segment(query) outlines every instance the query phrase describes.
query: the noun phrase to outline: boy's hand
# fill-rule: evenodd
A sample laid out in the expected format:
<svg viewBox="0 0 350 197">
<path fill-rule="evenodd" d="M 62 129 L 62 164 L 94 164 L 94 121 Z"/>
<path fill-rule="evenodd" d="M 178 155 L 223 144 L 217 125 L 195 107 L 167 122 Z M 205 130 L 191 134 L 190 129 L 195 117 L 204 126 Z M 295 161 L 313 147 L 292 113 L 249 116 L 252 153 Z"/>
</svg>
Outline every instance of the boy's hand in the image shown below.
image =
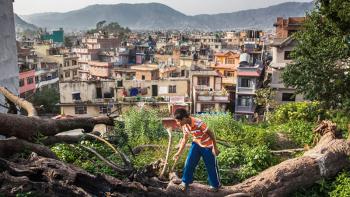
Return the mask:
<svg viewBox="0 0 350 197">
<path fill-rule="evenodd" d="M 176 161 L 179 159 L 180 154 L 178 153 L 177 153 L 173 156 L 173 160 Z"/>
<path fill-rule="evenodd" d="M 212 151 L 214 155 L 214 156 L 218 156 L 220 153 L 220 152 L 217 146 L 214 146 L 212 150 Z"/>
</svg>

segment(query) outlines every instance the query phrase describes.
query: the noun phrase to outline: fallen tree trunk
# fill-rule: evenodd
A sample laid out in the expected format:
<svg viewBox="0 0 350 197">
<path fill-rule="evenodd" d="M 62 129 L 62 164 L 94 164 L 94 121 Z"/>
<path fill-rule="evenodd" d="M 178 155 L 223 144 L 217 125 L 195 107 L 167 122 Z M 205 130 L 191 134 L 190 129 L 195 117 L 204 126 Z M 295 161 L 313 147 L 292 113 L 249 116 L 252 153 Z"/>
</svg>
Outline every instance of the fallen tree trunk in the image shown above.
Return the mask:
<svg viewBox="0 0 350 197">
<path fill-rule="evenodd" d="M 53 136 L 59 133 L 66 131 L 77 129 L 84 129 L 85 132 L 91 132 L 96 124 L 104 124 L 112 126 L 114 125 L 114 120 L 110 117 L 98 117 L 86 118 L 80 117 L 65 119 L 54 120 L 52 119 L 40 119 L 36 118 L 10 114 L 4 114 L 0 113 L 0 134 L 9 137 L 14 136 L 18 138 L 27 140 L 32 141 L 39 136 Z"/>
<path fill-rule="evenodd" d="M 4 95 L 5 99 L 6 98 L 13 103 L 18 106 L 26 110 L 28 114 L 29 117 L 37 117 L 38 115 L 36 110 L 32 104 L 32 103 L 29 102 L 23 99 L 16 96 L 4 87 L 0 86 L 0 93 Z M 17 113 L 17 110 L 16 111 Z"/>
<path fill-rule="evenodd" d="M 39 157 L 34 154 L 26 163 L 18 164 L 0 158 L 0 193 L 6 196 L 16 196 L 17 193 L 23 193 L 30 192 L 35 196 L 146 196 L 159 196 L 165 193 L 161 190 L 156 188 L 146 187 L 136 182 L 128 182 L 122 181 L 107 175 L 100 175 L 94 176 L 72 165 L 57 160 Z"/>
<path fill-rule="evenodd" d="M 340 171 L 349 167 L 350 145 L 350 141 L 343 139 L 338 139 L 335 137 L 340 137 L 332 123 L 328 122 L 323 122 L 323 128 L 318 132 L 323 134 L 323 135 L 318 144 L 312 149 L 308 151 L 301 157 L 287 160 L 262 172 L 258 175 L 248 179 L 242 183 L 224 188 L 217 193 L 206 193 L 203 195 L 204 186 L 199 184 L 193 184 L 191 191 L 185 194 L 177 192 L 177 196 L 222 196 L 230 194 L 229 196 L 242 196 L 246 195 L 251 196 L 277 196 L 287 196 L 292 193 L 303 187 L 307 187 L 324 178 L 329 178 L 333 177 Z M 172 194 L 177 191 L 176 184 L 172 180 L 167 189 L 167 193 Z"/>
<path fill-rule="evenodd" d="M 34 152 L 41 156 L 45 157 L 50 158 L 58 159 L 54 153 L 47 147 L 42 145 L 31 143 L 24 140 L 18 139 L 8 139 L 4 140 L 0 140 L 0 157 L 5 158 L 12 156 L 17 153 L 30 152 Z"/>
</svg>

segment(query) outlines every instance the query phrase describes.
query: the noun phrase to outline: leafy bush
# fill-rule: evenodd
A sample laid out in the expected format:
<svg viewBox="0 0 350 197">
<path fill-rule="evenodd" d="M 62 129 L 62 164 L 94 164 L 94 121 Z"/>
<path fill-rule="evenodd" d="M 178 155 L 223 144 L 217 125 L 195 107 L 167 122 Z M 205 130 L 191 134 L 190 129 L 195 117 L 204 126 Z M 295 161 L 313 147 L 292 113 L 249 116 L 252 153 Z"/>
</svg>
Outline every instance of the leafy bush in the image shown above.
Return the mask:
<svg viewBox="0 0 350 197">
<path fill-rule="evenodd" d="M 350 172 L 343 172 L 338 175 L 336 179 L 332 184 L 332 186 L 333 190 L 329 193 L 331 197 L 346 197 L 350 196 Z"/>
<path fill-rule="evenodd" d="M 281 124 L 296 120 L 303 121 L 312 122 L 316 122 L 319 115 L 323 115 L 324 113 L 319 102 L 293 102 L 281 105 L 275 110 L 270 119 L 272 122 Z"/>
<path fill-rule="evenodd" d="M 276 132 L 286 133 L 291 139 L 292 141 L 300 147 L 302 147 L 306 144 L 311 145 L 314 135 L 313 130 L 316 125 L 315 123 L 297 120 L 293 120 L 284 124 L 276 125 L 271 126 L 270 129 L 275 131 Z"/>
<path fill-rule="evenodd" d="M 245 144 L 252 146 L 263 144 L 267 144 L 268 145 L 272 144 L 275 139 L 274 133 L 267 129 L 266 130 L 266 125 L 251 125 L 234 120 L 231 114 L 227 113 L 227 114 L 212 115 L 208 114 L 198 116 L 198 118 L 202 119 L 215 134 L 217 138 L 228 142 L 233 145 L 239 146 Z"/>
<path fill-rule="evenodd" d="M 317 197 L 321 196 L 342 197 L 346 197 L 350 196 L 350 172 L 346 171 L 339 173 L 336 178 L 328 180 L 323 179 L 323 180 L 317 182 L 312 186 L 309 188 L 303 188 L 291 195 L 291 196 L 296 197 Z"/>
<path fill-rule="evenodd" d="M 128 142 L 133 146 L 140 144 L 147 144 L 153 141 L 158 141 L 167 136 L 165 129 L 163 128 L 161 120 L 158 115 L 157 110 L 149 109 L 141 109 L 133 108 L 126 112 L 123 117 L 125 123 L 125 127 L 124 131 L 125 131 L 128 138 Z M 120 131 L 120 128 L 116 128 L 117 131 Z"/>
</svg>

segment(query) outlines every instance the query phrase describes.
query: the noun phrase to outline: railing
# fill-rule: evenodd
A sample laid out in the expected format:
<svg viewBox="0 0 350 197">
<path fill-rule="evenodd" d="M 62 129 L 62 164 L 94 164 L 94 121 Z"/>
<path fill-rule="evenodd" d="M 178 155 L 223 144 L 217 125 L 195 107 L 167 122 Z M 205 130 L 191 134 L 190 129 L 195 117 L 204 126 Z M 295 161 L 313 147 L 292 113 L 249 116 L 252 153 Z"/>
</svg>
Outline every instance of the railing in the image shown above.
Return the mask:
<svg viewBox="0 0 350 197">
<path fill-rule="evenodd" d="M 205 85 L 196 85 L 198 86 L 194 86 L 194 89 L 198 91 L 209 91 L 210 89 L 214 89 L 210 87 Z"/>
<path fill-rule="evenodd" d="M 125 97 L 123 98 L 123 102 L 131 102 L 129 103 L 138 102 L 154 103 L 156 102 L 170 102 L 170 97 L 141 97 L 135 96 L 137 97 Z"/>
<path fill-rule="evenodd" d="M 47 85 L 58 83 L 59 79 L 58 77 L 50 80 L 42 81 L 36 84 L 36 88 L 40 88 Z"/>
<path fill-rule="evenodd" d="M 237 112 L 241 112 L 254 113 L 255 109 L 254 110 L 254 106 L 236 106 L 235 112 L 236 111 Z"/>
<path fill-rule="evenodd" d="M 236 82 L 234 77 L 223 77 L 222 79 L 222 83 L 225 84 L 235 84 Z"/>
<path fill-rule="evenodd" d="M 198 95 L 197 97 L 197 101 L 201 101 L 206 102 L 206 101 L 211 102 L 227 102 L 229 101 L 229 97 L 226 95 Z"/>
<path fill-rule="evenodd" d="M 255 88 L 253 87 L 238 87 L 237 92 L 238 93 L 248 93 L 255 94 Z"/>
</svg>

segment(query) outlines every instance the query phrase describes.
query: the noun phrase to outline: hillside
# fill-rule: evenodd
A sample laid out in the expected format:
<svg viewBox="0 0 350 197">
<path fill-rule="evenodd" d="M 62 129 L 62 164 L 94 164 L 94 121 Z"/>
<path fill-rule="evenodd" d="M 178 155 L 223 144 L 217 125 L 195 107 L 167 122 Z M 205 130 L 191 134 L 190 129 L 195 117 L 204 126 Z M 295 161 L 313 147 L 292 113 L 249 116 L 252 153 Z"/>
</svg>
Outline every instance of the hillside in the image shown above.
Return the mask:
<svg viewBox="0 0 350 197">
<path fill-rule="evenodd" d="M 62 26 L 66 31 L 79 30 L 86 30 L 94 27 L 97 22 L 104 20 L 108 22 L 117 22 L 122 26 L 128 27 L 133 30 L 177 29 L 185 30 L 187 29 L 210 30 L 223 30 L 241 28 L 250 28 L 271 29 L 274 22 L 278 16 L 288 17 L 289 16 L 301 16 L 305 15 L 305 11 L 313 9 L 313 2 L 307 3 L 290 2 L 264 8 L 228 13 L 209 15 L 198 15 L 192 16 L 186 15 L 165 5 L 157 3 L 133 4 L 94 5 L 81 9 L 64 13 L 44 13 L 21 16 L 27 21 L 41 27 L 45 27 L 49 29 L 56 29 Z"/>
</svg>

